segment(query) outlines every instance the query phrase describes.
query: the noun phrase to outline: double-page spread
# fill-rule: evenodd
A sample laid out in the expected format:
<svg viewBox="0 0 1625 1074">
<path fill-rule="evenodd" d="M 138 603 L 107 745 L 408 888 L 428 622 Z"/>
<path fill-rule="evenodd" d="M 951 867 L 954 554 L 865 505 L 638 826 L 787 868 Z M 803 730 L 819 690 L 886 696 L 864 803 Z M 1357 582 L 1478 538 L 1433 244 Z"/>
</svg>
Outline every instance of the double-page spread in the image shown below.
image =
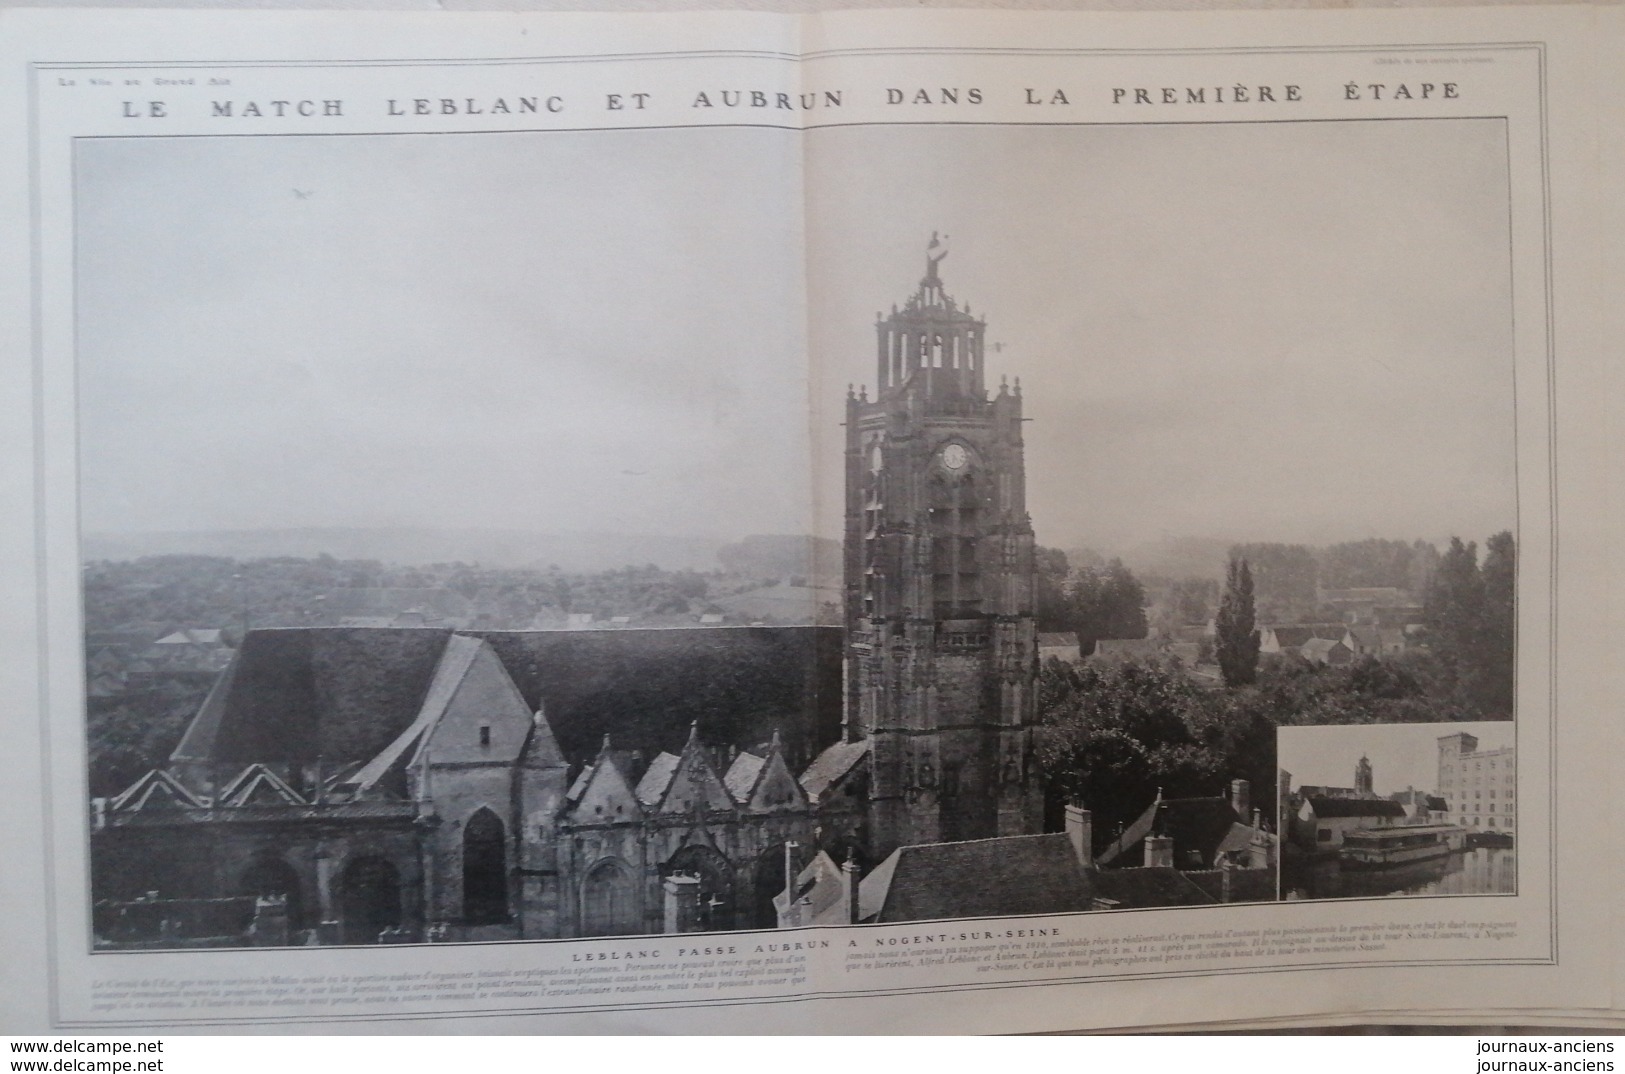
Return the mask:
<svg viewBox="0 0 1625 1074">
<path fill-rule="evenodd" d="M 74 1031 L 160 1029 L 1013 1031 L 1465 1019 L 1613 1023 L 1617 1017 L 1614 581 L 1617 296 L 1619 58 L 1625 22 L 1604 9 L 1125 16 L 967 12 L 580 16 L 6 12 L 6 415 L 4 740 L 11 766 L 4 929 L 30 982 L 4 1001 L 14 1025 Z"/>
</svg>

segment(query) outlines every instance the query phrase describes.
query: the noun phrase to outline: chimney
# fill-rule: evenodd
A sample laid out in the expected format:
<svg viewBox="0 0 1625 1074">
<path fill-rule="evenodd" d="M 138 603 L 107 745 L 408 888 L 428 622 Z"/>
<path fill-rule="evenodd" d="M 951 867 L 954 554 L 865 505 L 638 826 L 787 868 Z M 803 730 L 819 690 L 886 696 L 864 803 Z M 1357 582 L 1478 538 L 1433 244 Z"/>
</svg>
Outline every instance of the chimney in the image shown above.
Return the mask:
<svg viewBox="0 0 1625 1074">
<path fill-rule="evenodd" d="M 1174 841 L 1171 836 L 1161 835 L 1151 835 L 1145 839 L 1144 862 L 1145 867 L 1154 867 L 1171 868 L 1174 864 Z"/>
<path fill-rule="evenodd" d="M 858 924 L 860 915 L 860 889 L 858 867 L 853 857 L 849 855 L 841 867 L 842 899 L 846 923 Z"/>
<path fill-rule="evenodd" d="M 1243 818 L 1249 816 L 1250 806 L 1250 782 L 1244 779 L 1231 780 L 1230 789 L 1230 804 L 1238 817 Z"/>
<path fill-rule="evenodd" d="M 1092 816 L 1090 811 L 1074 804 L 1067 804 L 1065 808 L 1065 828 L 1068 839 L 1082 867 L 1089 868 L 1092 864 Z"/>
<path fill-rule="evenodd" d="M 698 877 L 675 874 L 663 880 L 664 900 L 664 916 L 663 931 L 668 934 L 696 932 L 700 930 L 700 883 Z"/>
</svg>

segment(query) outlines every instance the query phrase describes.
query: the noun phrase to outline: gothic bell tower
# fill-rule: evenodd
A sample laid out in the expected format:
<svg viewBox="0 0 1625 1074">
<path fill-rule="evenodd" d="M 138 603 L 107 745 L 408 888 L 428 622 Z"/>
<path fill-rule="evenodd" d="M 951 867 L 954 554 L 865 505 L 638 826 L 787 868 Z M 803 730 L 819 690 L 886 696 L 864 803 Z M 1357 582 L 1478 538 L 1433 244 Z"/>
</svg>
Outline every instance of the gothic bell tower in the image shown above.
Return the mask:
<svg viewBox="0 0 1625 1074">
<path fill-rule="evenodd" d="M 938 271 L 947 249 L 933 236 L 919 289 L 902 307 L 877 318 L 877 386 L 875 398 L 849 392 L 847 403 L 845 553 L 847 736 L 870 741 L 869 835 L 876 861 L 902 845 L 1035 833 L 1042 829 L 1042 797 L 1031 751 L 1036 669 L 1033 530 L 1026 510 L 1020 386 L 1001 385 L 991 399 L 985 385 L 985 323 L 947 296 Z"/>
</svg>

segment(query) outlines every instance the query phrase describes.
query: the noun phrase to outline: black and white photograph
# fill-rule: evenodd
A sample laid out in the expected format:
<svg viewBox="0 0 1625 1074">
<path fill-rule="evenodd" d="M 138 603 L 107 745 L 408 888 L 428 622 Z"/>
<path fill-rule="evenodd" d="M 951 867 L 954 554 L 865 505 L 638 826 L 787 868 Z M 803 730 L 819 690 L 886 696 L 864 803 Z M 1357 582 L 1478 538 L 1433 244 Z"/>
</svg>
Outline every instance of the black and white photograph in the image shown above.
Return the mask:
<svg viewBox="0 0 1625 1074">
<path fill-rule="evenodd" d="M 1283 727 L 1279 738 L 1283 899 L 1317 899 L 1433 895 L 1515 894 L 1517 889 L 1517 756 L 1512 723 L 1473 723 Z"/>
<path fill-rule="evenodd" d="M 1512 890 L 1511 809 L 1468 812 L 1463 765 L 1512 755 L 1519 513 L 1507 124 L 1474 119 L 1315 122 L 769 127 L 380 135 L 81 139 L 74 156 L 76 350 L 90 875 L 94 951 L 523 941 L 1092 913 L 1387 894 L 1400 873 L 1439 872 L 1436 891 Z M 1436 833 L 1443 854 L 1402 862 L 1420 832 Z M 1422 728 L 1437 774 L 1411 770 Z"/>
</svg>

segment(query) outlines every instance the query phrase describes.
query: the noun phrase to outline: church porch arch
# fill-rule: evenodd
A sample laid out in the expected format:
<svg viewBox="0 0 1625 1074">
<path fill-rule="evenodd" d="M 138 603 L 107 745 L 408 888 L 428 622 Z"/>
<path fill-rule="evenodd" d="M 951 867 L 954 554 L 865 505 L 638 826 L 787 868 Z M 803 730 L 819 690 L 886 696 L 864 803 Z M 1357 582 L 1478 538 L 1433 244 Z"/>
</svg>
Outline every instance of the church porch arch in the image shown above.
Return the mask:
<svg viewBox="0 0 1625 1074">
<path fill-rule="evenodd" d="M 384 931 L 400 927 L 403 922 L 402 888 L 399 870 L 387 859 L 372 855 L 361 855 L 348 860 L 340 874 L 338 898 L 342 939 L 345 944 L 371 944 L 380 942 L 380 936 Z"/>
<path fill-rule="evenodd" d="M 586 936 L 632 935 L 644 932 L 635 870 L 619 858 L 605 858 L 595 862 L 586 873 L 580 891 L 580 909 L 581 935 Z"/>
<path fill-rule="evenodd" d="M 286 900 L 286 916 L 289 929 L 303 929 L 311 925 L 307 918 L 302 879 L 299 873 L 281 854 L 274 851 L 260 851 L 241 874 L 237 887 L 239 895 L 280 896 Z"/>
</svg>

